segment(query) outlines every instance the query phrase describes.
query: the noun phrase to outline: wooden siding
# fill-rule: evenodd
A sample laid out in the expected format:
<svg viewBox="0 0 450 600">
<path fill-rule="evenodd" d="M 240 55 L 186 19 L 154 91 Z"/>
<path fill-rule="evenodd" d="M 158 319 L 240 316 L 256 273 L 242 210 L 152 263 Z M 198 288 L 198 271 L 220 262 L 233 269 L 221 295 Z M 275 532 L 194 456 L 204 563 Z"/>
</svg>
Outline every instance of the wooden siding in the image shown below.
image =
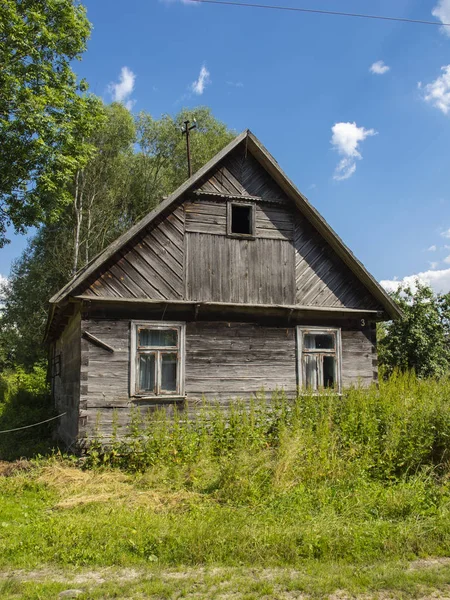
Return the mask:
<svg viewBox="0 0 450 600">
<path fill-rule="evenodd" d="M 58 419 L 56 432 L 59 439 L 69 446 L 76 440 L 78 433 L 78 418 L 80 391 L 80 363 L 81 359 L 80 318 L 79 313 L 70 320 L 63 333 L 55 343 L 53 350 L 55 356 L 60 356 L 60 376 L 52 372 L 52 392 L 57 414 L 66 413 L 62 418 Z M 56 365 L 53 361 L 53 370 Z"/>
<path fill-rule="evenodd" d="M 328 244 L 310 224 L 307 220 L 298 213 L 295 223 L 294 236 L 296 303 L 303 306 L 336 307 L 375 310 L 382 310 L 381 306 L 369 293 L 349 269 L 336 255 Z"/>
<path fill-rule="evenodd" d="M 287 196 L 267 172 L 245 147 L 241 145 L 228 155 L 214 171 L 214 172 L 202 181 L 199 187 L 200 191 L 216 194 L 231 195 L 243 195 L 254 196 L 271 201 L 286 202 L 290 202 Z"/>
<path fill-rule="evenodd" d="M 368 327 L 357 330 L 351 329 L 342 329 L 341 335 L 342 341 L 342 364 L 341 368 L 342 378 L 342 385 L 344 389 L 353 386 L 358 386 L 367 387 L 377 380 L 378 373 L 377 364 L 377 360 L 376 337 L 375 330 Z"/>
<path fill-rule="evenodd" d="M 187 240 L 187 299 L 190 300 L 261 304 L 286 304 L 291 305 L 295 303 L 294 277 L 294 257 L 291 244 L 285 241 L 276 239 L 266 239 L 244 240 L 206 234 L 190 233 Z"/>
<path fill-rule="evenodd" d="M 380 305 L 359 281 L 253 156 L 242 145 L 233 151 L 197 189 L 202 195 L 194 199 L 191 195 L 166 215 L 162 215 L 139 238 L 119 252 L 106 270 L 79 293 L 96 297 L 123 298 L 146 298 L 154 300 L 189 300 L 193 301 L 291 305 L 382 310 Z M 255 207 L 255 239 L 249 240 L 227 236 L 227 202 L 233 195 L 249 199 Z"/>
<path fill-rule="evenodd" d="M 199 199 L 185 203 L 186 223 L 186 233 L 205 233 L 225 236 L 227 232 L 227 202 L 223 199 Z M 272 239 L 293 240 L 294 222 L 294 209 L 289 205 L 274 205 L 264 202 L 255 202 L 255 237 L 259 239 Z"/>
<path fill-rule="evenodd" d="M 83 291 L 82 294 L 104 297 L 166 299 L 182 299 L 184 295 L 184 208 L 179 206 L 157 223 L 129 248 L 124 249 L 109 268 Z"/>
<path fill-rule="evenodd" d="M 259 324 L 216 321 L 196 321 L 186 323 L 185 385 L 187 405 L 178 403 L 179 409 L 195 413 L 202 399 L 217 400 L 225 407 L 236 398 L 248 399 L 264 389 L 269 396 L 274 389 L 283 389 L 289 397 L 295 396 L 297 383 L 297 368 L 295 326 L 278 327 Z M 81 342 L 81 387 L 79 436 L 87 438 L 95 436 L 97 427 L 102 436 L 109 437 L 113 430 L 113 413 L 120 431 L 130 423 L 133 407 L 139 406 L 145 411 L 151 411 L 163 406 L 170 415 L 176 403 L 165 400 L 136 400 L 129 397 L 130 341 L 130 320 L 117 320 L 90 319 L 81 322 L 81 331 L 87 331 L 114 349 L 113 353 L 84 338 Z M 354 385 L 370 386 L 376 374 L 376 348 L 373 341 L 373 331 L 368 327 L 362 330 L 344 326 L 342 330 L 342 382 L 344 388 Z"/>
<path fill-rule="evenodd" d="M 186 391 L 188 398 L 202 398 L 227 400 L 231 398 L 248 398 L 263 389 L 269 393 L 276 389 L 283 389 L 290 395 L 296 395 L 296 352 L 294 328 L 270 327 L 246 323 L 208 322 L 194 322 L 187 325 L 186 344 Z"/>
</svg>

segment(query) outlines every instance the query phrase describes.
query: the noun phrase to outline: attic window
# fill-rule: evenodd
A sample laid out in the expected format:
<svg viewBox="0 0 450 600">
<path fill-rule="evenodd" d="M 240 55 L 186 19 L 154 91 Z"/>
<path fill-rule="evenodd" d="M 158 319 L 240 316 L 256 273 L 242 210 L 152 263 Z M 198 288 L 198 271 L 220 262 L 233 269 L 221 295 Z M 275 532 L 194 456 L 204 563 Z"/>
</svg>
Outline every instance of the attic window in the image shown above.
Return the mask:
<svg viewBox="0 0 450 600">
<path fill-rule="evenodd" d="M 237 236 L 254 237 L 254 207 L 252 204 L 232 203 L 228 203 L 228 235 Z"/>
</svg>

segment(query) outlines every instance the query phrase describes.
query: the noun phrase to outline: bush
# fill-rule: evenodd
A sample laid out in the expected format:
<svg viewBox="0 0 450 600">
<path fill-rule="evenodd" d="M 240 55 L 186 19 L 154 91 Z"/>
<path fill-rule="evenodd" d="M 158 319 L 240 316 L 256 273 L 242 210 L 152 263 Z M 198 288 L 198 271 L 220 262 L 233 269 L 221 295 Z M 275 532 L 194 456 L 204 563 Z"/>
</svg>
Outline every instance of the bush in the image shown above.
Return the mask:
<svg viewBox="0 0 450 600">
<path fill-rule="evenodd" d="M 54 410 L 51 403 L 49 390 L 46 381 L 46 371 L 43 365 L 35 365 L 31 371 L 27 372 L 21 367 L 0 374 L 0 431 L 18 428 L 42 421 L 54 415 Z M 23 457 L 32 457 L 38 454 L 47 453 L 52 444 L 51 437 L 54 423 L 50 422 L 46 424 L 20 431 L 0 434 L 0 459 L 7 460 Z"/>
<path fill-rule="evenodd" d="M 211 460 L 223 466 L 220 477 L 229 482 L 231 477 L 238 477 L 245 454 L 257 462 L 259 452 L 266 469 L 272 470 L 271 476 L 278 486 L 288 486 L 301 479 L 322 479 L 348 473 L 363 474 L 379 480 L 391 480 L 415 473 L 422 468 L 443 469 L 450 456 L 450 380 L 421 380 L 410 374 L 398 374 L 370 389 L 351 389 L 341 396 L 327 395 L 302 395 L 291 402 L 278 393 L 269 404 L 263 396 L 248 405 L 238 402 L 226 413 L 218 406 L 204 406 L 194 418 L 188 420 L 180 411 L 170 420 L 162 410 L 145 416 L 136 409 L 125 437 L 119 438 L 117 428 L 106 449 L 101 437 L 92 443 L 87 454 L 87 466 L 109 465 L 131 471 L 144 471 L 154 465 L 175 466 L 189 465 L 201 460 Z M 260 476 L 259 467 L 249 466 L 249 476 Z"/>
</svg>

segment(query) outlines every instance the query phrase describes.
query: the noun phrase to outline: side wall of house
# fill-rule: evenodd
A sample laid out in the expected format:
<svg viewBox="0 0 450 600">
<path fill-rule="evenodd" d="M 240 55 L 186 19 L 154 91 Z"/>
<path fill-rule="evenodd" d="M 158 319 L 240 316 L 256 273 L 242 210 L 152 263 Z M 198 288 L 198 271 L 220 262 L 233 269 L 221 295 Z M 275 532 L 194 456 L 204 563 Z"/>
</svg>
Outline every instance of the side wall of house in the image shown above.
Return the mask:
<svg viewBox="0 0 450 600">
<path fill-rule="evenodd" d="M 61 335 L 55 343 L 53 348 L 52 365 L 52 392 L 56 410 L 60 413 L 66 413 L 58 422 L 56 433 L 58 438 L 69 447 L 78 436 L 78 423 L 80 391 L 80 376 L 81 344 L 80 329 L 81 317 L 79 313 L 71 319 Z"/>
<path fill-rule="evenodd" d="M 185 384 L 187 404 L 178 403 L 178 409 L 194 413 L 204 398 L 218 401 L 224 406 L 237 397 L 247 399 L 264 389 L 269 394 L 276 389 L 283 389 L 288 396 L 294 396 L 297 388 L 297 363 L 295 326 L 271 326 L 262 324 L 219 321 L 192 321 L 186 324 Z M 130 320 L 89 319 L 81 322 L 81 329 L 90 333 L 113 348 L 112 353 L 88 340 L 82 339 L 81 363 L 80 437 L 91 437 L 96 435 L 96 431 L 107 437 L 111 436 L 115 421 L 119 430 L 129 423 L 133 407 L 137 406 L 150 411 L 163 405 L 170 415 L 175 404 L 169 401 L 137 400 L 129 397 L 130 351 Z M 342 327 L 342 381 L 345 388 L 354 385 L 370 385 L 376 375 L 376 350 L 373 330 L 369 327 L 358 329 L 347 326 Z"/>
</svg>

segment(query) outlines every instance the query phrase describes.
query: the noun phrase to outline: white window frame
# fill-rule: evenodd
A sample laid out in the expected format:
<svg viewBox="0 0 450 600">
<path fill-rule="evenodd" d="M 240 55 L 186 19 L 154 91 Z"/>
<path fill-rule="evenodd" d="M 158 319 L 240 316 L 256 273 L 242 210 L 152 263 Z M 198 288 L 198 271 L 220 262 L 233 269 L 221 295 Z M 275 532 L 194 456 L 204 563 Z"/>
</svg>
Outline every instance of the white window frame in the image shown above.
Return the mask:
<svg viewBox="0 0 450 600">
<path fill-rule="evenodd" d="M 337 327 L 305 326 L 297 326 L 296 330 L 297 342 L 297 362 L 298 384 L 300 391 L 307 391 L 304 379 L 303 364 L 303 354 L 309 354 L 335 356 L 336 374 L 336 385 L 334 389 L 328 388 L 322 388 L 316 391 L 314 389 L 313 393 L 336 393 L 340 394 L 342 391 L 342 351 L 341 328 Z M 322 334 L 326 335 L 331 333 L 335 335 L 336 346 L 334 351 L 321 349 L 315 350 L 305 350 L 303 346 L 303 336 L 308 333 L 315 334 Z M 319 373 L 321 368 L 319 364 Z"/>
<path fill-rule="evenodd" d="M 185 330 L 186 326 L 184 322 L 158 321 L 131 321 L 130 346 L 130 396 L 140 398 L 164 399 L 185 398 Z M 138 348 L 138 332 L 139 328 L 159 330 L 176 329 L 178 332 L 178 347 L 175 351 L 172 347 L 155 347 L 147 351 L 140 351 Z M 154 352 L 157 356 L 156 365 L 156 393 L 147 392 L 140 392 L 138 388 L 139 376 L 138 377 L 139 365 L 139 358 L 140 354 L 145 353 L 149 354 Z M 170 353 L 175 352 L 178 354 L 177 388 L 176 392 L 165 392 L 160 390 L 160 373 L 161 353 L 166 352 Z"/>
</svg>

